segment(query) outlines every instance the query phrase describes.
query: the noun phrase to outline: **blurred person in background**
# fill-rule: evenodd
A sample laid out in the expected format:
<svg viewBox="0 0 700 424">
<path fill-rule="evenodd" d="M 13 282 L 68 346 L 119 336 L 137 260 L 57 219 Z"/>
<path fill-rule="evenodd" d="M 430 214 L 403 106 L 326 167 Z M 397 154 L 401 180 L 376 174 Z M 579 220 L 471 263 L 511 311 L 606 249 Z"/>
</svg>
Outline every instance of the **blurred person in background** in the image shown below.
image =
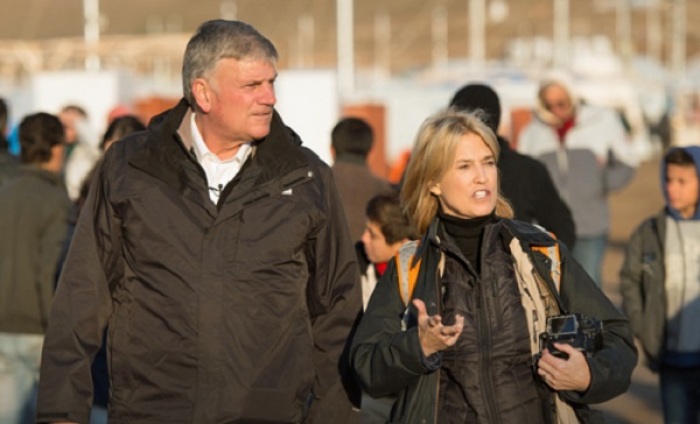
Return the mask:
<svg viewBox="0 0 700 424">
<path fill-rule="evenodd" d="M 500 180 L 500 189 L 514 209 L 515 219 L 540 225 L 551 232 L 571 250 L 574 246 L 576 238 L 574 221 L 570 210 L 559 194 L 546 167 L 536 159 L 519 153 L 512 149 L 509 142 L 498 134 L 501 115 L 501 108 L 499 96 L 490 86 L 482 84 L 468 84 L 459 89 L 451 100 L 450 105 L 462 110 L 483 112 L 484 121 L 496 135 L 500 149 L 498 167 Z"/>
<path fill-rule="evenodd" d="M 362 276 L 363 308 L 364 310 L 379 279 L 383 274 L 389 262 L 394 256 L 402 245 L 408 241 L 417 239 L 419 235 L 402 210 L 398 194 L 391 195 L 379 195 L 374 197 L 368 202 L 365 215 L 366 219 L 365 229 L 360 240 L 356 245 Z"/>
<path fill-rule="evenodd" d="M 697 327 L 700 322 L 700 211 L 698 204 L 700 197 L 700 146 L 672 148 L 665 154 L 661 166 L 661 181 L 666 205 L 658 214 L 645 220 L 630 237 L 620 277 L 624 311 L 629 316 L 635 335 L 640 339 L 650 370 L 659 372 L 664 421 L 668 424 L 681 424 L 698 423 L 700 411 L 700 332 Z"/>
<path fill-rule="evenodd" d="M 10 178 L 16 175 L 18 160 L 16 156 L 12 155 L 9 151 L 9 142 L 7 137 L 8 131 L 7 127 L 9 115 L 7 104 L 4 99 L 0 98 L 0 184 L 7 181 Z"/>
<path fill-rule="evenodd" d="M 538 105 L 532 121 L 524 128 L 519 137 L 518 150 L 522 153 L 535 157 L 545 164 L 561 196 L 571 209 L 576 227 L 576 243 L 572 251 L 573 256 L 593 278 L 600 288 L 602 284 L 601 268 L 603 257 L 607 244 L 610 223 L 609 194 L 626 186 L 632 179 L 637 162 L 624 128 L 615 111 L 579 102 L 565 76 L 556 74 L 543 80 L 538 91 Z"/>
<path fill-rule="evenodd" d="M 77 145 L 79 141 L 81 128 L 87 121 L 88 115 L 83 107 L 73 104 L 69 104 L 62 107 L 58 115 L 58 116 L 65 128 L 66 148 L 66 158 L 69 158 L 73 150 Z"/>
<path fill-rule="evenodd" d="M 0 423 L 16 424 L 33 423 L 42 344 L 48 321 L 50 305 L 53 297 L 55 276 L 62 244 L 67 232 L 67 217 L 70 205 L 60 174 L 64 158 L 64 128 L 57 117 L 46 113 L 37 113 L 24 118 L 18 127 L 21 146 L 21 165 L 15 178 L 0 187 Z"/>
<path fill-rule="evenodd" d="M 332 130 L 332 152 L 334 159 L 332 171 L 342 201 L 343 207 L 353 241 L 359 241 L 364 231 L 365 225 L 365 209 L 369 200 L 373 197 L 380 194 L 391 194 L 396 192 L 389 182 L 374 175 L 367 166 L 367 158 L 372 148 L 374 140 L 373 130 L 367 122 L 359 118 L 351 117 L 340 120 Z"/>
<path fill-rule="evenodd" d="M 368 203 L 366 210 L 366 225 L 360 242 L 356 244 L 358 259 L 360 265 L 363 300 L 363 309 L 366 309 L 371 295 L 389 263 L 397 253 L 402 245 L 408 241 L 417 239 L 419 235 L 402 210 L 398 194 L 394 195 L 379 195 L 372 198 Z M 390 412 L 395 400 L 395 396 L 391 396 L 375 399 L 363 393 L 361 404 L 361 423 L 366 424 L 381 424 L 387 422 L 390 417 Z"/>
<path fill-rule="evenodd" d="M 78 199 L 81 187 L 87 175 L 93 168 L 102 155 L 102 151 L 99 147 L 100 138 L 90 125 L 87 113 L 82 107 L 75 105 L 67 105 L 60 110 L 59 117 L 65 128 L 67 148 L 66 149 L 65 182 L 69 197 L 73 201 Z"/>
<path fill-rule="evenodd" d="M 361 307 L 358 264 L 329 167 L 307 148 L 274 109 L 277 51 L 273 44 L 253 27 L 240 21 L 213 20 L 203 23 L 188 42 L 183 59 L 183 98 L 175 107 L 152 119 L 147 131 L 135 133 L 112 145 L 105 155 L 81 213 L 57 289 L 43 351 L 37 418 L 39 422 L 87 422 L 93 395 L 90 366 L 103 340 L 106 325 L 110 380 L 109 420 L 113 423 L 315 422 L 322 423 L 356 422 L 357 417 L 346 391 L 340 358 Z"/>
<path fill-rule="evenodd" d="M 499 147 L 494 133 L 473 114 L 452 109 L 430 116 L 419 130 L 400 196 L 408 214 L 422 236 L 419 242 L 402 245 L 398 256 L 405 256 L 406 268 L 392 261 L 373 294 L 353 340 L 350 358 L 363 388 L 369 395 L 379 397 L 399 392 L 390 423 L 581 423 L 602 422 L 598 412 L 589 409 L 589 404 L 607 401 L 627 390 L 637 358 L 629 323 L 569 254 L 566 247 L 540 228 L 512 219 L 512 208 L 499 193 L 497 163 Z M 574 313 L 595 318 L 602 322 L 602 344 L 588 355 L 567 343 L 553 343 L 555 351 L 540 346 L 539 335 L 546 331 L 546 319 Z M 413 285 L 401 277 L 416 272 Z"/>
</svg>

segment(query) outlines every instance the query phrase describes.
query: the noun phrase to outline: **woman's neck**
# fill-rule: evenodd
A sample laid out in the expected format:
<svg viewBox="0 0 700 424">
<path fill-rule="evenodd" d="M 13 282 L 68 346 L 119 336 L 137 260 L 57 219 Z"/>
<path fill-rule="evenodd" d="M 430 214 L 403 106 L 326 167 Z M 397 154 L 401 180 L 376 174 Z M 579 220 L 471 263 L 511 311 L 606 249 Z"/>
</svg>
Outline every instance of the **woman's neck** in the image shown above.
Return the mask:
<svg viewBox="0 0 700 424">
<path fill-rule="evenodd" d="M 486 225 L 495 221 L 495 211 L 488 215 L 482 217 L 472 218 L 461 218 L 445 214 L 442 210 L 439 210 L 438 215 L 445 231 L 454 242 L 462 254 L 474 267 L 479 273 L 479 254 L 483 232 Z"/>
</svg>

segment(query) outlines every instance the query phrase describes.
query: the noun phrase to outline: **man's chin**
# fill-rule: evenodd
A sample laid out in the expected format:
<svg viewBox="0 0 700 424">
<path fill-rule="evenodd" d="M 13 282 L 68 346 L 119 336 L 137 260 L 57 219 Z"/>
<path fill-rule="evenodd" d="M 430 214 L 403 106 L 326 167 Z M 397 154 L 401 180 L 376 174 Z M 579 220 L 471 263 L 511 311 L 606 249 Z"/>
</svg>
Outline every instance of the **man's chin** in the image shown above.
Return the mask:
<svg viewBox="0 0 700 424">
<path fill-rule="evenodd" d="M 253 139 L 256 140 L 262 139 L 268 136 L 270 132 L 270 128 L 268 127 L 265 129 L 260 129 L 255 131 L 251 134 Z"/>
</svg>

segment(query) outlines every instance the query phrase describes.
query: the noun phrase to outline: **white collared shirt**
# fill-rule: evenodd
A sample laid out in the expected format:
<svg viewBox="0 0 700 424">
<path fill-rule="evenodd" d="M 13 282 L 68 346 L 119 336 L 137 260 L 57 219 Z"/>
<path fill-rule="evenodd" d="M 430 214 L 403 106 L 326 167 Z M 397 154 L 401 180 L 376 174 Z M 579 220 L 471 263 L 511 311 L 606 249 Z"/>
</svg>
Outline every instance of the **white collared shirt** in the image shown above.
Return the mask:
<svg viewBox="0 0 700 424">
<path fill-rule="evenodd" d="M 226 160 L 222 160 L 215 154 L 211 152 L 205 143 L 197 127 L 194 112 L 191 116 L 191 128 L 193 143 L 193 150 L 196 157 L 205 172 L 209 189 L 209 195 L 212 202 L 217 205 L 221 192 L 226 184 L 236 176 L 252 151 L 252 147 L 250 142 L 242 144 L 236 154 L 231 158 Z"/>
</svg>

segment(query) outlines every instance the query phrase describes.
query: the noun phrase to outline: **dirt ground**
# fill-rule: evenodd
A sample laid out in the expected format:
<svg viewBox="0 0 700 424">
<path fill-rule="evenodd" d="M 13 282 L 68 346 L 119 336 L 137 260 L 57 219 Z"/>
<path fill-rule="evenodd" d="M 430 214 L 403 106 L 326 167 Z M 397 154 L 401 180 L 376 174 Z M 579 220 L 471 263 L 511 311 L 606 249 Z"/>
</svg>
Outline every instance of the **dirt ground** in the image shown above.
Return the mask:
<svg viewBox="0 0 700 424">
<path fill-rule="evenodd" d="M 621 301 L 619 290 L 619 273 L 624 257 L 624 250 L 629 236 L 643 220 L 659 211 L 663 204 L 660 188 L 659 163 L 660 154 L 640 166 L 632 182 L 623 190 L 613 195 L 611 201 L 611 214 L 612 221 L 609 246 L 605 255 L 603 267 L 603 289 L 616 305 L 620 305 Z M 613 400 L 593 407 L 605 411 L 607 423 L 616 424 L 626 423 L 643 424 L 663 423 L 658 382 L 658 375 L 651 373 L 644 365 L 642 356 L 633 374 L 631 386 L 627 393 Z"/>
</svg>

